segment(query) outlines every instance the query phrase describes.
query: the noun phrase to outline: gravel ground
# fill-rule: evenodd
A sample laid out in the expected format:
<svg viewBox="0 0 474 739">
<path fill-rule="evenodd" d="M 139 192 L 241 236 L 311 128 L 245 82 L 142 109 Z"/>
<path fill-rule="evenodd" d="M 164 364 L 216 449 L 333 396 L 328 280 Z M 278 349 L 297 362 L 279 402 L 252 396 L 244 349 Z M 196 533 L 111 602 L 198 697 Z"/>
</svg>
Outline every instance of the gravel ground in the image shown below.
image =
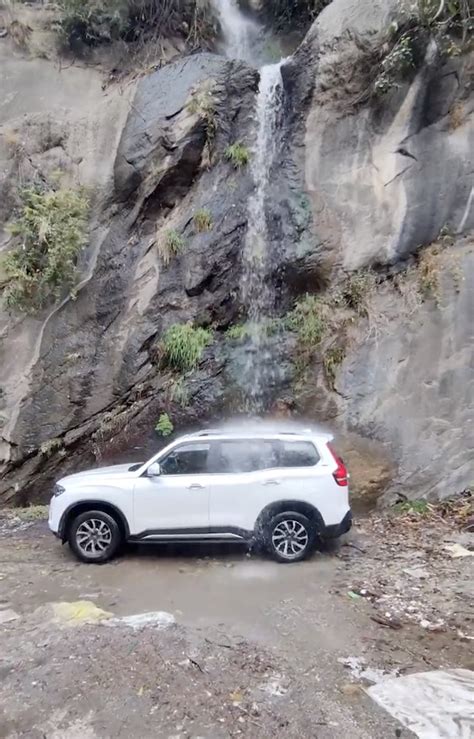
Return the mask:
<svg viewBox="0 0 474 739">
<path fill-rule="evenodd" d="M 449 667 L 474 668 L 471 639 L 474 635 L 471 540 L 465 521 L 430 510 L 429 515 L 369 516 L 359 522 L 346 544 L 333 553 L 317 554 L 308 562 L 285 567 L 235 549 L 163 548 L 131 549 L 113 563 L 100 567 L 81 565 L 46 530 L 45 522 L 26 522 L 10 517 L 0 520 L 0 737 L 108 739 L 116 736 L 139 737 L 338 737 L 347 733 L 355 739 L 413 735 L 372 702 L 363 689 L 386 676 Z M 174 617 L 134 629 L 123 617 L 157 611 L 169 612 Z M 69 621 L 54 604 L 87 601 Z"/>
</svg>

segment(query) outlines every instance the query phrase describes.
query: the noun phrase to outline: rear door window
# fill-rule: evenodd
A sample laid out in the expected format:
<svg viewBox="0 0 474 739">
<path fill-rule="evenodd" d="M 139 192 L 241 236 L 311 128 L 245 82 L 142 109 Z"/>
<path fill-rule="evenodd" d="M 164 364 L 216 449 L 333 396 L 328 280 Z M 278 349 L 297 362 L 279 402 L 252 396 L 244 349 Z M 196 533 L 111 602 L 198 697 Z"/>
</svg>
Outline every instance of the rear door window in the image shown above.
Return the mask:
<svg viewBox="0 0 474 739">
<path fill-rule="evenodd" d="M 215 449 L 211 454 L 210 461 L 210 471 L 217 473 L 242 473 L 273 468 L 278 466 L 278 456 L 276 443 L 269 441 L 257 439 L 249 439 L 247 440 L 227 440 L 217 443 Z"/>
<path fill-rule="evenodd" d="M 309 467 L 315 466 L 319 462 L 320 457 L 315 447 L 311 442 L 303 441 L 282 441 L 280 447 L 279 466 L 286 468 Z"/>
</svg>

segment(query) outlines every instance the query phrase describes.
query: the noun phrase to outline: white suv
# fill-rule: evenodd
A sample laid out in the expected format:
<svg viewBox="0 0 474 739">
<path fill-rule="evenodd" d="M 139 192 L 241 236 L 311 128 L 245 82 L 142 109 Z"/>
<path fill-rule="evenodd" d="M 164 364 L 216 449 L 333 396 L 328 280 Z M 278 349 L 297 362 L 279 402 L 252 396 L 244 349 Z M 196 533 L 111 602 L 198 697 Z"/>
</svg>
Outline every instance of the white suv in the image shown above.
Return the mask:
<svg viewBox="0 0 474 739">
<path fill-rule="evenodd" d="M 50 506 L 49 527 L 63 542 L 67 541 L 78 558 L 86 562 L 102 563 L 112 558 L 125 541 L 143 543 L 172 542 L 226 542 L 261 543 L 279 562 L 297 562 L 310 554 L 319 540 L 338 537 L 350 529 L 352 520 L 348 497 L 348 474 L 344 465 L 331 446 L 332 436 L 306 430 L 277 433 L 249 433 L 207 430 L 181 437 L 144 464 L 131 464 L 90 470 L 63 478 L 56 484 Z"/>
</svg>

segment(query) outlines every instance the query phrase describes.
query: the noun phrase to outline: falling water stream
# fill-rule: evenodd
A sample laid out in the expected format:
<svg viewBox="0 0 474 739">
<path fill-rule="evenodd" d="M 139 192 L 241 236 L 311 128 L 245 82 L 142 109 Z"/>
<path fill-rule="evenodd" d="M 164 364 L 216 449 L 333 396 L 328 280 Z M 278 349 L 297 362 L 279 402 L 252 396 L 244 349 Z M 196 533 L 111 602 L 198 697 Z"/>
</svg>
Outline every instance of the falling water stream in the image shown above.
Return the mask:
<svg viewBox="0 0 474 739">
<path fill-rule="evenodd" d="M 246 307 L 250 338 L 241 382 L 247 397 L 247 411 L 258 412 L 264 411 L 266 394 L 274 383 L 277 365 L 268 341 L 268 320 L 273 314 L 273 292 L 269 277 L 271 267 L 268 246 L 268 233 L 266 213 L 266 200 L 272 165 L 276 156 L 277 137 L 282 101 L 282 90 L 281 62 L 260 67 L 260 79 L 255 116 L 255 136 L 251 164 L 255 188 L 249 200 L 248 211 L 248 226 L 243 255 L 242 300 Z M 219 17 L 224 38 L 223 50 L 227 57 L 241 59 L 253 65 L 258 64 L 258 43 L 263 31 L 262 27 L 242 13 L 236 0 L 213 0 Z"/>
</svg>

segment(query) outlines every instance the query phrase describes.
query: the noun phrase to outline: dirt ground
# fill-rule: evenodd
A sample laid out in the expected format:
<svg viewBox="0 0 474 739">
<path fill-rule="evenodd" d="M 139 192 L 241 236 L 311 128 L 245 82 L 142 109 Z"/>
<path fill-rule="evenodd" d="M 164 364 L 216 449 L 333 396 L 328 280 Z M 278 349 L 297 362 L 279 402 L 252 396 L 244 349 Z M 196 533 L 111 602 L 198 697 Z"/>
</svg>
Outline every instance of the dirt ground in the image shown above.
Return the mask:
<svg viewBox="0 0 474 739">
<path fill-rule="evenodd" d="M 474 668 L 473 558 L 468 553 L 474 535 L 456 520 L 407 514 L 389 517 L 372 514 L 362 519 L 337 551 L 315 554 L 311 560 L 297 565 L 281 565 L 239 549 L 150 547 L 129 549 L 113 563 L 102 566 L 82 565 L 48 532 L 44 521 L 26 522 L 16 517 L 0 518 L 0 737 L 91 739 L 114 737 L 302 737 L 372 739 L 414 736 L 369 698 L 364 689 L 383 677 L 450 667 Z M 152 612 L 148 625 L 123 618 Z M 88 602 L 64 608 L 57 603 Z"/>
</svg>

